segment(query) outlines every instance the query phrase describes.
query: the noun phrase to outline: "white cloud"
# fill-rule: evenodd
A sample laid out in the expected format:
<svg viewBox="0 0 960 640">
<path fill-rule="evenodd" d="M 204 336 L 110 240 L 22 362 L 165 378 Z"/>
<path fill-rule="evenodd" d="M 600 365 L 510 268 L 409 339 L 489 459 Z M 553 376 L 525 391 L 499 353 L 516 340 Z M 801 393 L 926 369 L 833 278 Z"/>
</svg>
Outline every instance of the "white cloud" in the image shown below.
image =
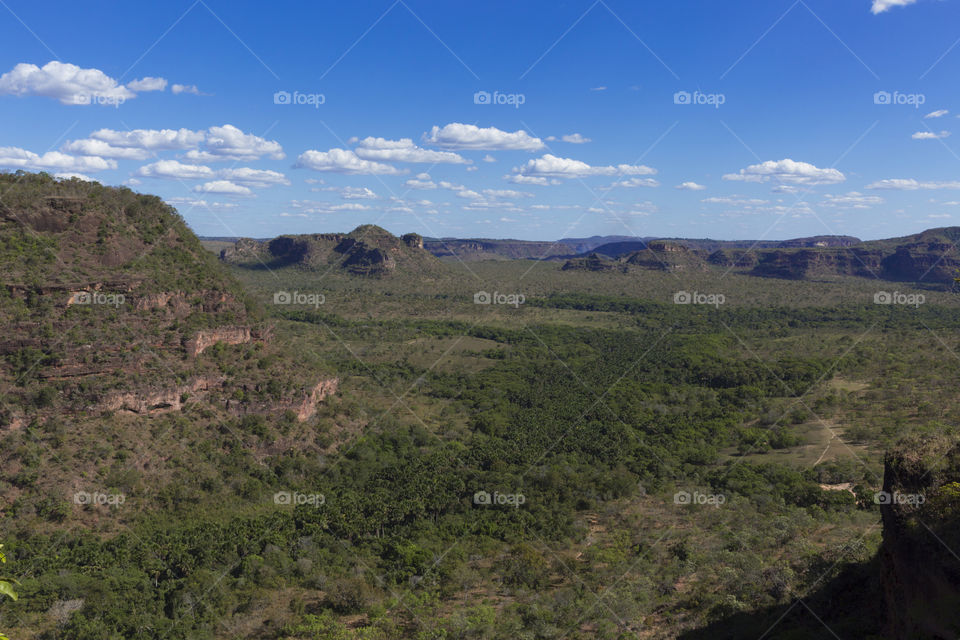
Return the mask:
<svg viewBox="0 0 960 640">
<path fill-rule="evenodd" d="M 108 129 L 100 129 L 90 134 L 90 138 L 103 141 L 115 147 L 137 148 L 151 150 L 188 149 L 201 143 L 205 136 L 204 132 L 182 128 L 178 130 L 164 129 L 160 130 L 148 129 L 138 129 L 127 131 L 119 131 Z"/>
<path fill-rule="evenodd" d="M 593 87 L 589 90 L 594 91 L 603 91 L 607 90 L 607 87 L 605 86 L 596 86 L 598 87 Z"/>
<path fill-rule="evenodd" d="M 792 194 L 796 194 L 800 192 L 799 187 L 788 185 L 777 185 L 772 188 L 770 192 L 777 193 Z"/>
<path fill-rule="evenodd" d="M 874 205 L 883 204 L 884 200 L 881 196 L 875 196 L 865 195 L 855 191 L 851 191 L 844 195 L 835 195 L 825 194 L 825 201 L 820 204 L 826 207 L 867 209 Z"/>
<path fill-rule="evenodd" d="M 436 189 L 437 185 L 432 181 L 431 176 L 427 173 L 419 173 L 415 179 L 409 179 L 405 182 L 406 186 L 414 189 L 429 190 Z"/>
<path fill-rule="evenodd" d="M 371 210 L 369 206 L 358 203 L 348 203 L 334 204 L 326 202 L 308 201 L 303 201 L 295 200 L 291 202 L 291 207 L 302 210 L 306 213 L 317 214 L 328 214 L 342 212 L 366 211 Z"/>
<path fill-rule="evenodd" d="M 917 2 L 917 0 L 873 0 L 873 4 L 871 8 L 871 11 L 874 15 L 885 12 L 894 7 L 908 6 Z"/>
<path fill-rule="evenodd" d="M 960 182 L 956 181 L 945 181 L 939 182 L 933 181 L 925 182 L 921 182 L 914 179 L 885 179 L 867 185 L 867 189 L 902 190 L 911 191 L 918 190 L 955 189 L 960 189 Z"/>
<path fill-rule="evenodd" d="M 195 186 L 192 190 L 198 193 L 202 193 L 219 194 L 237 196 L 248 196 L 252 195 L 252 191 L 247 187 L 239 185 L 227 180 L 216 180 Z"/>
<path fill-rule="evenodd" d="M 460 188 L 460 189 L 456 191 L 456 195 L 462 198 L 474 200 L 482 200 L 483 196 L 479 193 L 475 191 L 464 188 Z"/>
<path fill-rule="evenodd" d="M 481 192 L 486 196 L 492 198 L 513 198 L 513 199 L 529 197 L 533 197 L 532 193 L 518 191 L 509 189 L 505 190 L 489 189 L 485 189 Z"/>
<path fill-rule="evenodd" d="M 174 160 L 162 160 L 140 167 L 134 174 L 138 176 L 145 177 L 176 179 L 206 179 L 214 177 L 215 173 L 211 168 L 201 165 L 184 164 Z"/>
<path fill-rule="evenodd" d="M 742 169 L 736 174 L 727 174 L 723 176 L 723 180 L 754 182 L 766 182 L 771 180 L 798 185 L 808 185 L 835 184 L 846 180 L 844 174 L 835 169 L 822 169 L 805 162 L 800 162 L 789 159 L 785 159 L 778 161 L 768 161 Z"/>
<path fill-rule="evenodd" d="M 261 170 L 244 167 L 245 168 L 225 169 L 216 173 L 220 177 L 241 184 L 253 187 L 265 187 L 275 185 L 289 185 L 290 181 L 280 172 L 269 170 Z"/>
<path fill-rule="evenodd" d="M 335 148 L 325 152 L 314 150 L 307 150 L 299 156 L 295 166 L 299 168 L 307 168 L 319 171 L 326 171 L 357 175 L 396 175 L 404 172 L 390 165 L 362 159 L 357 154 L 350 150 Z"/>
<path fill-rule="evenodd" d="M 547 186 L 551 184 L 559 184 L 560 180 L 549 180 L 544 177 L 535 177 L 518 174 L 505 176 L 505 179 L 515 184 L 533 185 L 542 186 Z"/>
<path fill-rule="evenodd" d="M 441 128 L 435 125 L 429 134 L 424 134 L 424 140 L 428 143 L 447 148 L 485 150 L 512 150 L 535 151 L 544 148 L 544 141 L 529 135 L 526 131 L 520 130 L 510 133 L 494 127 L 480 128 L 472 124 L 450 123 Z"/>
<path fill-rule="evenodd" d="M 771 204 L 769 200 L 744 198 L 740 196 L 715 196 L 702 199 L 701 202 L 711 204 L 722 204 L 745 207 L 751 207 Z"/>
<path fill-rule="evenodd" d="M 278 160 L 286 157 L 281 145 L 275 141 L 269 141 L 256 135 L 245 133 L 234 125 L 226 124 L 221 126 L 213 126 L 208 129 L 203 144 L 203 151 L 187 155 L 188 159 L 205 161 L 228 160 L 250 160 L 265 156 Z"/>
<path fill-rule="evenodd" d="M 940 133 L 936 133 L 931 131 L 924 131 L 920 132 L 917 132 L 912 135 L 912 138 L 916 140 L 930 140 L 941 139 L 949 137 L 952 134 L 948 131 L 941 131 Z"/>
<path fill-rule="evenodd" d="M 700 191 L 705 190 L 707 187 L 691 181 L 687 181 L 675 186 L 675 188 L 679 190 Z"/>
<path fill-rule="evenodd" d="M 561 136 L 561 141 L 574 144 L 583 144 L 591 142 L 591 139 L 585 137 L 578 133 Z"/>
<path fill-rule="evenodd" d="M 640 187 L 659 187 L 660 185 L 659 181 L 651 178 L 644 178 L 632 177 L 627 179 L 615 182 L 611 186 L 611 188 L 616 187 L 625 187 L 629 188 Z"/>
<path fill-rule="evenodd" d="M 365 199 L 370 200 L 380 198 L 377 194 L 368 188 L 364 187 L 360 188 L 350 187 L 345 187 L 340 193 L 341 197 L 348 200 Z"/>
<path fill-rule="evenodd" d="M 529 177 L 578 178 L 600 175 L 650 175 L 655 174 L 656 170 L 649 167 L 622 164 L 615 166 L 593 166 L 578 160 L 558 157 L 551 154 L 546 154 L 539 158 L 529 160 L 525 165 L 513 169 L 514 173 L 520 176 Z"/>
<path fill-rule="evenodd" d="M 203 95 L 196 85 L 172 84 L 171 90 L 173 94 L 179 94 L 184 93 L 196 95 Z"/>
<path fill-rule="evenodd" d="M 136 97 L 134 91 L 124 87 L 98 69 L 85 69 L 73 64 L 51 61 L 41 68 L 33 64 L 19 63 L 10 71 L 0 76 L 0 94 L 14 95 L 20 97 L 30 95 L 41 96 L 59 100 L 61 104 L 69 105 L 90 104 L 93 96 L 103 99 L 104 103 L 111 101 L 119 102 Z"/>
<path fill-rule="evenodd" d="M 930 113 L 923 117 L 928 119 L 935 118 L 939 118 L 947 115 L 950 111 L 943 109 L 945 110 L 937 110 Z"/>
<path fill-rule="evenodd" d="M 429 150 L 417 147 L 411 139 L 389 140 L 382 138 L 368 137 L 360 140 L 355 152 L 361 159 L 389 162 L 467 164 L 472 162 L 453 152 Z"/>
<path fill-rule="evenodd" d="M 489 154 L 486 154 L 482 160 L 483 160 L 483 162 L 491 163 L 496 162 L 496 158 Z"/>
<path fill-rule="evenodd" d="M 165 78 L 159 77 L 145 77 L 138 80 L 135 80 L 127 84 L 127 88 L 135 92 L 164 91 L 168 83 L 168 82 Z"/>
<path fill-rule="evenodd" d="M 238 207 L 237 203 L 210 202 L 200 199 L 189 197 L 174 197 L 165 199 L 165 202 L 173 206 L 187 206 L 199 208 L 222 209 L 229 209 Z"/>
<path fill-rule="evenodd" d="M 18 147 L 0 147 L 0 166 L 47 171 L 48 170 L 58 170 L 65 173 L 76 172 L 93 172 L 117 168 L 117 161 L 88 155 L 75 156 L 56 151 L 47 152 L 41 155 Z"/>
<path fill-rule="evenodd" d="M 102 157 L 137 160 L 144 160 L 150 157 L 150 152 L 144 149 L 140 149 L 128 147 L 115 147 L 104 141 L 90 138 L 66 142 L 61 148 L 62 151 L 84 155 L 98 156 Z"/>
<path fill-rule="evenodd" d="M 62 173 L 55 173 L 54 176 L 55 178 L 67 180 L 75 178 L 85 181 L 92 182 L 96 181 L 94 179 L 89 177 L 84 174 L 75 172 L 66 172 Z"/>
</svg>

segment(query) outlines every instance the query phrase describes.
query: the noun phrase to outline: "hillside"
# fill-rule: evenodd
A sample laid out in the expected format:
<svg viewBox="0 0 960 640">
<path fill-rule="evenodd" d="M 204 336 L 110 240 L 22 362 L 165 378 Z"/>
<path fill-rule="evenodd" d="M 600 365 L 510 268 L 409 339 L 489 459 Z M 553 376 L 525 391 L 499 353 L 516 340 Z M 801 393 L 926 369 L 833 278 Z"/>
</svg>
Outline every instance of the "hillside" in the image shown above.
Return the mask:
<svg viewBox="0 0 960 640">
<path fill-rule="evenodd" d="M 220 259 L 227 263 L 250 269 L 281 269 L 288 267 L 323 272 L 334 270 L 356 275 L 378 277 L 387 276 L 397 271 L 409 271 L 423 273 L 438 270 L 439 263 L 424 247 L 423 238 L 416 234 L 407 234 L 399 238 L 374 225 L 363 225 L 346 234 L 316 234 L 278 237 L 271 240 L 242 239 L 220 252 Z"/>
</svg>

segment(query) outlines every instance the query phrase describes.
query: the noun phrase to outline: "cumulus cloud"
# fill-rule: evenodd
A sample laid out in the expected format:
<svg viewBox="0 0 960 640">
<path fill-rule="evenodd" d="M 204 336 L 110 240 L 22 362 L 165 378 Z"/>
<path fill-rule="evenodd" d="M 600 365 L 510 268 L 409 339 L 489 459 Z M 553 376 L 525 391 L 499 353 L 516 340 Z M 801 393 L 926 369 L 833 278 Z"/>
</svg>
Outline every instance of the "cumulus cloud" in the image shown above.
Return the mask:
<svg viewBox="0 0 960 640">
<path fill-rule="evenodd" d="M 429 190 L 436 189 L 437 187 L 436 183 L 432 181 L 431 176 L 427 173 L 420 173 L 414 179 L 409 179 L 405 182 L 406 186 L 414 189 Z"/>
<path fill-rule="evenodd" d="M 651 178 L 644 178 L 632 177 L 627 179 L 615 182 L 611 186 L 611 188 L 616 187 L 625 187 L 629 188 L 640 187 L 659 187 L 660 185 L 659 181 Z"/>
<path fill-rule="evenodd" d="M 900 190 L 904 190 L 908 191 L 921 190 L 954 189 L 960 189 L 960 182 L 956 181 L 932 181 L 922 182 L 915 179 L 885 179 L 867 185 L 867 189 Z"/>
<path fill-rule="evenodd" d="M 203 141 L 205 134 L 201 131 L 193 131 L 182 128 L 178 130 L 165 129 L 161 130 L 145 129 L 138 129 L 127 131 L 119 131 L 108 129 L 101 129 L 89 134 L 91 139 L 103 141 L 115 147 L 136 148 L 151 150 L 187 149 L 196 146 Z"/>
<path fill-rule="evenodd" d="M 249 196 L 253 194 L 250 188 L 234 183 L 228 180 L 215 180 L 193 187 L 192 192 L 201 193 L 218 194 L 236 196 Z"/>
<path fill-rule="evenodd" d="M 947 110 L 937 110 L 927 114 L 927 115 L 923 117 L 928 119 L 935 118 L 939 118 L 945 116 L 950 112 Z"/>
<path fill-rule="evenodd" d="M 561 141 L 574 144 L 583 144 L 591 142 L 591 139 L 585 137 L 578 133 L 561 136 Z"/>
<path fill-rule="evenodd" d="M 511 198 L 516 199 L 520 198 L 533 197 L 533 193 L 524 192 L 508 189 L 484 189 L 481 193 L 490 198 Z"/>
<path fill-rule="evenodd" d="M 119 84 L 100 70 L 93 68 L 85 69 L 73 64 L 52 61 L 41 67 L 33 64 L 19 63 L 10 71 L 0 76 L 0 94 L 14 95 L 19 97 L 33 95 L 46 97 L 58 100 L 61 104 L 70 105 L 90 104 L 92 97 L 100 98 L 104 102 L 119 102 L 136 97 L 135 92 Z"/>
<path fill-rule="evenodd" d="M 164 200 L 169 204 L 176 207 L 183 206 L 187 206 L 200 208 L 221 209 L 230 209 L 238 207 L 237 203 L 226 203 L 213 201 L 209 202 L 206 200 L 189 197 L 171 197 Z"/>
<path fill-rule="evenodd" d="M 44 171 L 55 170 L 66 173 L 75 172 L 94 172 L 116 168 L 118 163 L 114 160 L 85 155 L 75 156 L 56 151 L 47 152 L 41 155 L 18 147 L 0 147 L 0 166 Z"/>
<path fill-rule="evenodd" d="M 424 141 L 444 148 L 484 150 L 512 150 L 537 151 L 545 146 L 542 140 L 531 136 L 525 131 L 506 132 L 494 127 L 480 128 L 473 124 L 451 123 L 442 127 L 434 126 L 429 133 L 424 133 Z"/>
<path fill-rule="evenodd" d="M 675 186 L 676 189 L 680 190 L 697 191 L 701 191 L 706 189 L 706 186 L 691 181 L 687 181 Z"/>
<path fill-rule="evenodd" d="M 711 204 L 722 204 L 745 207 L 760 206 L 770 204 L 770 200 L 745 198 L 741 196 L 716 196 L 703 199 L 700 202 Z"/>
<path fill-rule="evenodd" d="M 496 158 L 489 154 L 487 154 L 482 158 L 483 162 L 491 163 L 496 162 Z"/>
<path fill-rule="evenodd" d="M 846 180 L 844 174 L 835 169 L 822 169 L 805 162 L 800 162 L 789 159 L 784 159 L 777 161 L 768 161 L 750 166 L 734 174 L 727 174 L 723 176 L 723 180 L 753 182 L 767 182 L 771 180 L 779 182 L 797 185 L 837 184 Z"/>
<path fill-rule="evenodd" d="M 601 175 L 651 175 L 657 172 L 651 167 L 621 164 L 616 166 L 592 166 L 584 162 L 572 159 L 558 157 L 551 154 L 546 154 L 539 158 L 529 160 L 525 165 L 513 169 L 514 174 L 525 177 L 544 178 L 578 178 Z"/>
<path fill-rule="evenodd" d="M 851 191 L 844 195 L 835 195 L 825 194 L 825 199 L 820 206 L 840 208 L 867 209 L 874 205 L 883 204 L 885 200 L 879 196 L 865 195 L 855 191 Z"/>
<path fill-rule="evenodd" d="M 349 200 L 356 200 L 361 199 L 366 200 L 379 199 L 378 195 L 370 189 L 365 187 L 358 188 L 354 187 L 346 187 L 340 191 L 341 198 Z"/>
<path fill-rule="evenodd" d="M 277 160 L 286 158 L 281 145 L 275 141 L 269 141 L 256 135 L 245 133 L 234 125 L 227 124 L 220 126 L 213 126 L 208 129 L 203 143 L 204 160 L 209 158 L 227 160 L 250 160 L 265 156 Z"/>
<path fill-rule="evenodd" d="M 415 145 L 412 139 L 389 140 L 382 138 L 368 137 L 359 141 L 355 153 L 362 159 L 387 162 L 467 164 L 471 162 L 456 153 L 423 149 Z"/>
<path fill-rule="evenodd" d="M 295 166 L 299 168 L 307 168 L 317 171 L 335 172 L 356 175 L 396 175 L 404 172 L 391 165 L 362 159 L 357 154 L 350 150 L 335 148 L 325 152 L 314 150 L 307 150 L 299 156 Z"/>
<path fill-rule="evenodd" d="M 196 95 L 203 95 L 196 85 L 172 84 L 171 90 L 173 94 L 179 94 L 184 93 Z"/>
<path fill-rule="evenodd" d="M 175 160 L 162 160 L 140 167 L 134 174 L 143 177 L 178 179 L 206 179 L 214 177 L 215 173 L 210 167 L 199 165 L 185 164 Z"/>
<path fill-rule="evenodd" d="M 161 91 L 165 90 L 168 82 L 165 78 L 159 77 L 146 77 L 127 83 L 127 88 L 135 92 L 142 92 Z"/>
<path fill-rule="evenodd" d="M 220 177 L 241 184 L 253 187 L 265 187 L 275 185 L 289 185 L 290 181 L 280 172 L 269 170 L 262 170 L 245 167 L 241 168 L 224 169 L 216 173 Z"/>
<path fill-rule="evenodd" d="M 505 179 L 512 183 L 526 185 L 547 186 L 551 184 L 560 184 L 560 181 L 555 179 L 551 180 L 544 177 L 536 177 L 518 174 L 505 176 Z"/>
<path fill-rule="evenodd" d="M 129 147 L 115 147 L 104 141 L 93 139 L 80 139 L 82 140 L 69 141 L 61 147 L 62 151 L 84 155 L 97 156 L 108 158 L 112 158 L 138 160 L 144 160 L 150 157 L 151 153 L 147 150 Z"/>
<path fill-rule="evenodd" d="M 871 11 L 874 15 L 882 13 L 894 7 L 908 6 L 917 2 L 917 0 L 873 0 Z"/>
<path fill-rule="evenodd" d="M 942 131 L 938 133 L 930 131 L 923 131 L 921 132 L 917 132 L 912 135 L 912 138 L 916 140 L 930 140 L 943 139 L 950 136 L 952 134 L 948 131 Z"/>
</svg>

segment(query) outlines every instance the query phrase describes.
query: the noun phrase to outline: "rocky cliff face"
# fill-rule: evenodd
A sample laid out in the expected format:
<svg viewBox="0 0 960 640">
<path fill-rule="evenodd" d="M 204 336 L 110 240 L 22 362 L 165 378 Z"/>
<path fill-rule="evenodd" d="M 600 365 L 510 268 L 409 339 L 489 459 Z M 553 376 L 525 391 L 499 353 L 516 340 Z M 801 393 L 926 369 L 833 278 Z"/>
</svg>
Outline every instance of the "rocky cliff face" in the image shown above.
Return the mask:
<svg viewBox="0 0 960 640">
<path fill-rule="evenodd" d="M 436 260 L 424 247 L 424 239 L 417 234 L 407 234 L 399 238 L 380 228 L 372 225 L 364 225 L 347 234 L 316 234 L 296 236 L 283 236 L 267 241 L 241 239 L 233 247 L 222 250 L 220 256 L 222 261 L 243 267 L 258 268 L 267 267 L 273 269 L 291 267 L 314 270 L 334 268 L 353 275 L 380 277 L 387 276 L 399 268 L 413 268 L 427 273 L 436 268 Z"/>
<path fill-rule="evenodd" d="M 561 243 L 534 241 L 477 239 L 444 239 L 425 241 L 424 247 L 434 255 L 443 258 L 455 258 L 465 261 L 472 261 L 506 259 L 528 259 L 537 260 L 560 256 L 568 256 L 576 253 L 572 246 Z"/>
<path fill-rule="evenodd" d="M 882 583 L 887 625 L 887 637 L 898 639 L 928 638 L 951 639 L 960 636 L 960 506 L 960 444 L 956 440 L 937 437 L 927 437 L 902 444 L 886 455 L 883 492 L 879 495 L 883 525 L 883 543 L 881 551 Z"/>
</svg>

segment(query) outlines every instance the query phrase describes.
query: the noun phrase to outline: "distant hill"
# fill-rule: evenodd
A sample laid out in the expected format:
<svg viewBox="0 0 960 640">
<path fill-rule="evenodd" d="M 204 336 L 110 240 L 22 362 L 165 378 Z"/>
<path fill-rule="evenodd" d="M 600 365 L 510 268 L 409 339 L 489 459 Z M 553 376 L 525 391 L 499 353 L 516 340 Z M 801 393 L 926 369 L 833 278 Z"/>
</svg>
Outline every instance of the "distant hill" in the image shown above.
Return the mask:
<svg viewBox="0 0 960 640">
<path fill-rule="evenodd" d="M 910 236 L 864 242 L 849 236 L 818 236 L 771 242 L 694 240 L 685 239 L 620 242 L 597 247 L 587 260 L 569 257 L 562 269 L 628 272 L 635 269 L 672 270 L 706 270 L 717 268 L 755 276 L 790 279 L 819 279 L 838 276 L 852 276 L 893 281 L 951 284 L 960 273 L 960 256 L 954 246 L 960 239 L 960 226 L 927 230 Z"/>
<path fill-rule="evenodd" d="M 292 267 L 309 270 L 324 270 L 335 269 L 354 275 L 381 277 L 407 269 L 418 272 L 437 271 L 439 262 L 431 253 L 425 250 L 423 237 L 412 233 L 398 237 L 375 225 L 363 225 L 346 234 L 317 234 L 280 236 L 270 240 L 240 239 L 233 246 L 221 250 L 220 257 L 224 262 L 243 267 L 257 269 L 278 269 Z"/>
<path fill-rule="evenodd" d="M 562 242 L 508 240 L 444 238 L 440 239 L 425 239 L 424 248 L 440 258 L 454 258 L 464 261 L 518 259 L 541 259 L 578 253 L 573 246 Z"/>
</svg>

